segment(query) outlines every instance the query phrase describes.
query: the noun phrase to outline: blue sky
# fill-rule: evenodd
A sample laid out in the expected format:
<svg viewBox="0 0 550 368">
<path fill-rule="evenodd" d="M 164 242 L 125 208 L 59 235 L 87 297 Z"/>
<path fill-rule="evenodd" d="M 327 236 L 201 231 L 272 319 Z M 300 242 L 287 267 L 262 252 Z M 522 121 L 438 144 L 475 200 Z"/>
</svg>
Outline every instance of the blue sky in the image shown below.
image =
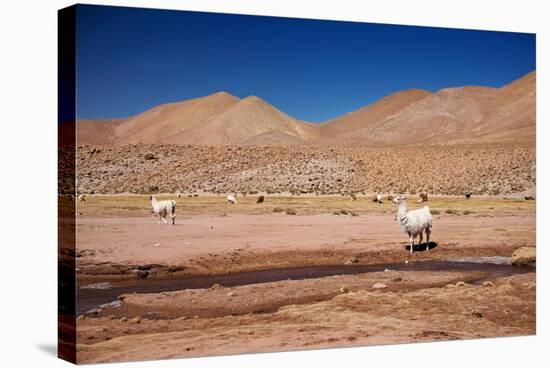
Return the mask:
<svg viewBox="0 0 550 368">
<path fill-rule="evenodd" d="M 497 32 L 312 20 L 114 7 L 79 5 L 77 11 L 77 104 L 78 118 L 95 119 L 125 117 L 134 115 L 160 104 L 204 96 L 219 91 L 226 91 L 240 98 L 255 94 L 283 111 L 299 119 L 315 122 L 324 121 L 357 109 L 391 93 L 410 88 L 423 88 L 434 92 L 442 88 L 466 85 L 502 86 L 535 69 L 535 34 Z"/>
</svg>

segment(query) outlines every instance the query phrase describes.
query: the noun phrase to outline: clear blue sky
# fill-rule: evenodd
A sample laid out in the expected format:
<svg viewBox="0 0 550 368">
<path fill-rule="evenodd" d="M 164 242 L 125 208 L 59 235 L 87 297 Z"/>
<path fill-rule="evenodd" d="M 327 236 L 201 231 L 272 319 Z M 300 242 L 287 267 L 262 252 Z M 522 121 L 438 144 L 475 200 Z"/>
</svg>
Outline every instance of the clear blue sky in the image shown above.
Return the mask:
<svg viewBox="0 0 550 368">
<path fill-rule="evenodd" d="M 113 7 L 79 5 L 77 11 L 77 96 L 78 118 L 100 119 L 131 116 L 160 104 L 204 96 L 222 90 L 242 98 L 254 94 L 296 118 L 315 122 L 327 120 L 369 104 L 390 93 L 410 88 L 421 88 L 433 91 L 450 86 L 479 85 L 499 87 L 535 69 L 535 34 L 528 34 L 311 20 Z"/>
</svg>

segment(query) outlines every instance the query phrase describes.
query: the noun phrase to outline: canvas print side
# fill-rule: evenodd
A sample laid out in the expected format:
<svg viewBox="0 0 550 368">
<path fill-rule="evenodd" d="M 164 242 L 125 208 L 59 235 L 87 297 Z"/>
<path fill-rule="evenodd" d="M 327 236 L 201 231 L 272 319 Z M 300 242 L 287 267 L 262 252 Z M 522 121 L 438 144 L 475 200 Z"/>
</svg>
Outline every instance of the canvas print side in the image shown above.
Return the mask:
<svg viewBox="0 0 550 368">
<path fill-rule="evenodd" d="M 75 256 L 76 244 L 76 203 L 75 199 L 76 189 L 76 133 L 75 129 L 76 111 L 76 5 L 58 11 L 58 271 L 58 357 L 76 364 L 76 260 Z"/>
</svg>

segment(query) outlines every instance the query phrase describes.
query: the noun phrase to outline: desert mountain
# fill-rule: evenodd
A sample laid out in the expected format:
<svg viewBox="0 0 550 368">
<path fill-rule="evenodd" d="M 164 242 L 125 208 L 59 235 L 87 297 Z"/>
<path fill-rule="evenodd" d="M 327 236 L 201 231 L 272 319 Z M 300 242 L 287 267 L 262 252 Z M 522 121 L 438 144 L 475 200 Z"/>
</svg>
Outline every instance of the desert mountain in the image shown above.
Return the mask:
<svg viewBox="0 0 550 368">
<path fill-rule="evenodd" d="M 535 138 L 535 86 L 536 74 L 533 72 L 499 89 L 487 87 L 471 86 L 443 89 L 433 94 L 426 91 L 412 90 L 397 93 L 384 98 L 368 106 L 346 115 L 323 124 L 321 128 L 322 141 L 338 145 L 387 145 L 438 142 L 503 142 L 508 141 L 533 143 Z"/>
<path fill-rule="evenodd" d="M 308 123 L 292 118 L 256 96 L 249 96 L 232 104 L 221 113 L 211 117 L 179 133 L 163 139 L 163 143 L 219 145 L 240 144 L 298 144 L 318 138 L 318 129 L 314 124 Z"/>
<path fill-rule="evenodd" d="M 297 144 L 318 138 L 318 128 L 313 124 L 300 121 L 289 116 L 257 97 L 251 96 L 241 100 L 231 94 L 220 92 L 205 97 L 174 103 L 160 105 L 133 117 L 118 120 L 96 121 L 81 120 L 78 124 L 78 136 L 79 144 L 95 144 L 120 145 L 134 143 L 200 144 L 205 145 L 254 144 Z"/>
<path fill-rule="evenodd" d="M 319 124 L 308 123 L 291 117 L 258 97 L 252 96 L 240 99 L 230 94 L 222 92 L 195 99 L 161 105 L 130 118 L 98 121 L 78 120 L 78 144 L 122 145 L 132 143 L 148 143 L 218 145 L 240 145 L 313 144 L 385 146 L 389 145 L 446 142 L 510 142 L 535 143 L 535 113 L 536 73 L 533 72 L 501 88 L 473 86 L 446 88 L 434 93 L 424 90 L 412 89 L 391 94 L 369 105 L 330 121 Z"/>
<path fill-rule="evenodd" d="M 342 116 L 322 124 L 320 127 L 321 137 L 326 140 L 330 140 L 334 138 L 356 140 L 356 133 L 361 131 L 366 128 L 372 129 L 379 126 L 399 112 L 412 104 L 425 98 L 432 93 L 428 91 L 419 89 L 412 89 L 404 91 L 397 92 L 383 98 L 376 102 Z"/>
</svg>

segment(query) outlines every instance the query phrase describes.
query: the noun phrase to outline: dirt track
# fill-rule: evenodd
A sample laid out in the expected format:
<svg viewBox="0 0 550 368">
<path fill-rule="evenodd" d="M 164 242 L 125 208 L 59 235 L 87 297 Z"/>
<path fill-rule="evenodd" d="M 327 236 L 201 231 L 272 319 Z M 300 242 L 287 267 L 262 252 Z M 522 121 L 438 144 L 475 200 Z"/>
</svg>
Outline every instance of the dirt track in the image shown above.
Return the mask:
<svg viewBox="0 0 550 368">
<path fill-rule="evenodd" d="M 388 203 L 376 207 L 367 197 L 353 201 L 338 197 L 270 198 L 262 205 L 255 205 L 253 198 L 244 198 L 235 206 L 225 204 L 222 197 L 182 198 L 178 200 L 177 226 L 159 225 L 149 210 L 145 196 L 93 197 L 79 204 L 77 264 L 79 287 L 105 282 L 136 285 L 159 280 L 271 270 L 323 265 L 354 268 L 375 264 L 410 264 L 413 268 L 296 279 L 242 284 L 146 293 L 120 295 L 120 301 L 78 320 L 78 358 L 80 362 L 91 362 L 281 350 L 529 334 L 535 333 L 535 273 L 526 268 L 516 275 L 493 278 L 483 270 L 422 270 L 414 267 L 417 262 L 499 256 L 508 257 L 520 246 L 535 246 L 535 202 L 489 198 L 468 201 L 457 198 L 438 198 L 428 203 L 434 212 L 433 239 L 438 245 L 429 251 L 418 251 L 412 255 L 405 249 L 407 237 L 400 233 L 394 218 L 395 207 Z M 298 215 L 285 214 L 288 208 L 294 209 Z M 136 274 L 146 272 L 146 278 L 138 279 Z M 378 282 L 386 286 L 380 289 L 373 288 Z M 494 285 L 481 285 L 488 278 Z M 421 205 L 410 202 L 410 208 Z M 273 212 L 281 207 L 284 212 Z"/>
</svg>

